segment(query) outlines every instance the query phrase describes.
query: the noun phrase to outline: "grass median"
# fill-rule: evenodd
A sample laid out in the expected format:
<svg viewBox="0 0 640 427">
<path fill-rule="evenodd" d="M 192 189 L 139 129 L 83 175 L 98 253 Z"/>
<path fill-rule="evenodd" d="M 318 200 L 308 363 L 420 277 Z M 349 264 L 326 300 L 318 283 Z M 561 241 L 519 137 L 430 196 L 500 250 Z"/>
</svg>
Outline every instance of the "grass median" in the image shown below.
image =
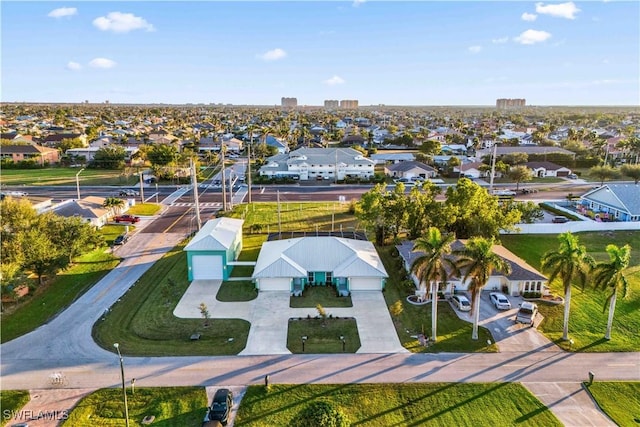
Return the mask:
<svg viewBox="0 0 640 427">
<path fill-rule="evenodd" d="M 76 186 L 76 175 L 80 172 L 80 168 L 68 168 L 60 167 L 58 168 L 26 169 L 2 169 L 2 176 L 3 185 L 12 186 L 18 185 L 39 186 Z M 135 185 L 139 182 L 139 178 L 132 174 L 136 172 L 134 169 L 119 170 L 85 169 L 78 175 L 79 186 L 112 185 Z"/>
<path fill-rule="evenodd" d="M 24 417 L 24 414 L 21 418 L 20 410 L 30 401 L 30 393 L 26 390 L 2 390 L 0 393 L 0 407 L 2 410 L 2 415 L 0 418 L 0 426 L 4 426 L 13 421 L 18 421 Z"/>
<path fill-rule="evenodd" d="M 571 311 L 569 322 L 569 334 L 574 343 L 562 342 L 563 314 L 564 306 L 539 303 L 539 311 L 546 318 L 538 328 L 548 337 L 566 350 L 586 352 L 612 352 L 637 351 L 640 347 L 640 317 L 637 312 L 640 305 L 640 231 L 618 231 L 616 232 L 592 232 L 576 233 L 580 242 L 597 261 L 609 261 L 605 249 L 607 244 L 614 243 L 620 247 L 628 243 L 632 248 L 630 266 L 626 272 L 628 283 L 628 291 L 626 299 L 618 296 L 613 324 L 611 341 L 603 339 L 606 329 L 608 310 L 603 311 L 608 291 L 595 290 L 588 285 L 583 291 L 578 285 L 572 288 Z M 540 260 L 545 252 L 558 249 L 557 235 L 502 235 L 503 245 L 539 270 Z M 562 284 L 558 280 L 550 284 L 553 294 L 564 295 Z"/>
<path fill-rule="evenodd" d="M 636 426 L 640 424 L 640 382 L 606 382 L 596 381 L 590 385 L 585 384 L 586 388 L 603 411 L 619 426 Z"/>
<path fill-rule="evenodd" d="M 183 250 L 186 241 L 171 250 L 140 278 L 136 283 L 106 315 L 93 326 L 93 337 L 98 344 L 109 351 L 113 351 L 113 343 L 118 342 L 122 353 L 132 356 L 232 355 L 238 353 L 245 347 L 250 325 L 247 321 L 239 319 L 209 319 L 207 327 L 202 319 L 183 319 L 173 316 L 173 310 L 188 287 L 186 254 Z M 201 335 L 199 340 L 190 340 L 190 336 L 197 333 Z"/>
</svg>

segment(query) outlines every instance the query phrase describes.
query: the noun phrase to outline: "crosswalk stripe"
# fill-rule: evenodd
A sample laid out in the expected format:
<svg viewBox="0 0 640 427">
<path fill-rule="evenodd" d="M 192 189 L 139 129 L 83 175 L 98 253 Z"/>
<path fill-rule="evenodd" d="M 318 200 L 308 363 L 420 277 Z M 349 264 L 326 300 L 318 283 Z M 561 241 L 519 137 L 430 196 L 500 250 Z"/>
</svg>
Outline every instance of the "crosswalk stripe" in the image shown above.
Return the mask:
<svg viewBox="0 0 640 427">
<path fill-rule="evenodd" d="M 202 202 L 204 203 L 199 203 L 200 207 L 221 207 L 223 203 L 217 202 Z M 178 203 L 173 203 L 169 206 L 182 207 L 191 207 L 195 206 L 195 204 L 191 202 L 192 203 L 186 202 L 176 202 Z"/>
</svg>

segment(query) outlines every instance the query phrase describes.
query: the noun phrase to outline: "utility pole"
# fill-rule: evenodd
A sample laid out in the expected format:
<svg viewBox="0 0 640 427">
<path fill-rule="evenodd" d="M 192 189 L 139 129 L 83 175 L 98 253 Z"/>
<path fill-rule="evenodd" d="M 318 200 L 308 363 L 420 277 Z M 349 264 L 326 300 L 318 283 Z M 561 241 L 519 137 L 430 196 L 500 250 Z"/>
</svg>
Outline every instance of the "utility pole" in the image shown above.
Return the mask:
<svg viewBox="0 0 640 427">
<path fill-rule="evenodd" d="M 222 182 L 222 201 L 223 205 L 222 209 L 224 213 L 227 209 L 226 190 L 225 165 L 224 148 L 222 144 L 222 139 L 221 141 L 221 145 L 220 149 L 221 157 L 222 168 L 221 172 L 222 178 L 221 184 Z"/>
<path fill-rule="evenodd" d="M 281 215 L 280 204 L 279 189 L 277 192 L 277 210 L 278 222 L 278 226 L 279 234 L 281 234 Z"/>
<path fill-rule="evenodd" d="M 141 203 L 143 203 L 145 202 L 144 197 L 143 176 L 143 172 L 139 172 L 140 190 Z"/>
<path fill-rule="evenodd" d="M 199 203 L 198 186 L 196 174 L 195 169 L 195 164 L 192 157 L 190 160 L 190 165 L 191 179 L 193 190 L 194 201 L 196 218 L 197 224 L 197 229 L 200 230 L 202 225 L 201 222 Z"/>
<path fill-rule="evenodd" d="M 494 141 L 493 149 L 494 147 L 491 165 L 490 185 L 489 189 L 489 193 L 492 194 L 493 192 L 494 177 L 495 171 L 495 167 L 497 152 L 497 145 Z"/>
<path fill-rule="evenodd" d="M 250 132 L 250 142 L 248 146 L 248 155 L 247 171 L 248 192 L 248 204 L 252 204 L 251 183 L 251 147 L 253 143 L 253 128 L 251 127 L 249 128 Z"/>
</svg>

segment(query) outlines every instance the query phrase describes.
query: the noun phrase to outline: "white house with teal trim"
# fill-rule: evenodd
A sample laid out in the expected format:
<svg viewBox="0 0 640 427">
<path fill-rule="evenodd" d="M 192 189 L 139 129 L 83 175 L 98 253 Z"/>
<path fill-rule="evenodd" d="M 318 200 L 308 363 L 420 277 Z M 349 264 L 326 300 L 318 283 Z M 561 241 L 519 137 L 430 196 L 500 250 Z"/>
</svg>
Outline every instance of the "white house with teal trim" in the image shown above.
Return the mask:
<svg viewBox="0 0 640 427">
<path fill-rule="evenodd" d="M 257 289 L 261 291 L 288 291 L 295 295 L 300 295 L 306 286 L 328 285 L 336 287 L 342 296 L 354 291 L 383 291 L 388 274 L 373 244 L 367 241 L 327 236 L 313 236 L 264 242 L 256 263 L 252 277 Z"/>
<path fill-rule="evenodd" d="M 188 274 L 188 280 L 227 280 L 230 276 L 233 267 L 231 263 L 237 259 L 242 249 L 242 232 L 243 220 L 223 217 L 207 221 L 201 229 L 183 249 L 187 252 Z"/>
<path fill-rule="evenodd" d="M 578 209 L 580 213 L 586 213 L 586 211 L 592 211 L 596 220 L 625 221 L 640 221 L 640 184 L 605 184 L 582 195 Z"/>
</svg>

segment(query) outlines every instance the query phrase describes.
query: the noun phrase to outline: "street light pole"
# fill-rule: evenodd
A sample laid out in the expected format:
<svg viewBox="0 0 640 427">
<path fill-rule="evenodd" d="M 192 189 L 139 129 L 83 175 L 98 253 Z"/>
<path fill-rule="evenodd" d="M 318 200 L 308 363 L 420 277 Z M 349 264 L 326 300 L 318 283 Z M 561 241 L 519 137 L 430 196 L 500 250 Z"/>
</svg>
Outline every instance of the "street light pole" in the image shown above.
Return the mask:
<svg viewBox="0 0 640 427">
<path fill-rule="evenodd" d="M 77 172 L 76 177 L 77 197 L 77 200 L 80 200 L 80 194 L 79 177 L 80 173 L 86 169 L 84 168 L 82 168 Z"/>
<path fill-rule="evenodd" d="M 117 351 L 120 363 L 121 375 L 123 395 L 123 399 L 125 412 L 125 423 L 126 427 L 129 427 L 128 410 L 125 381 L 123 362 L 123 359 L 119 349 L 119 343 L 114 343 L 113 345 Z"/>
</svg>

